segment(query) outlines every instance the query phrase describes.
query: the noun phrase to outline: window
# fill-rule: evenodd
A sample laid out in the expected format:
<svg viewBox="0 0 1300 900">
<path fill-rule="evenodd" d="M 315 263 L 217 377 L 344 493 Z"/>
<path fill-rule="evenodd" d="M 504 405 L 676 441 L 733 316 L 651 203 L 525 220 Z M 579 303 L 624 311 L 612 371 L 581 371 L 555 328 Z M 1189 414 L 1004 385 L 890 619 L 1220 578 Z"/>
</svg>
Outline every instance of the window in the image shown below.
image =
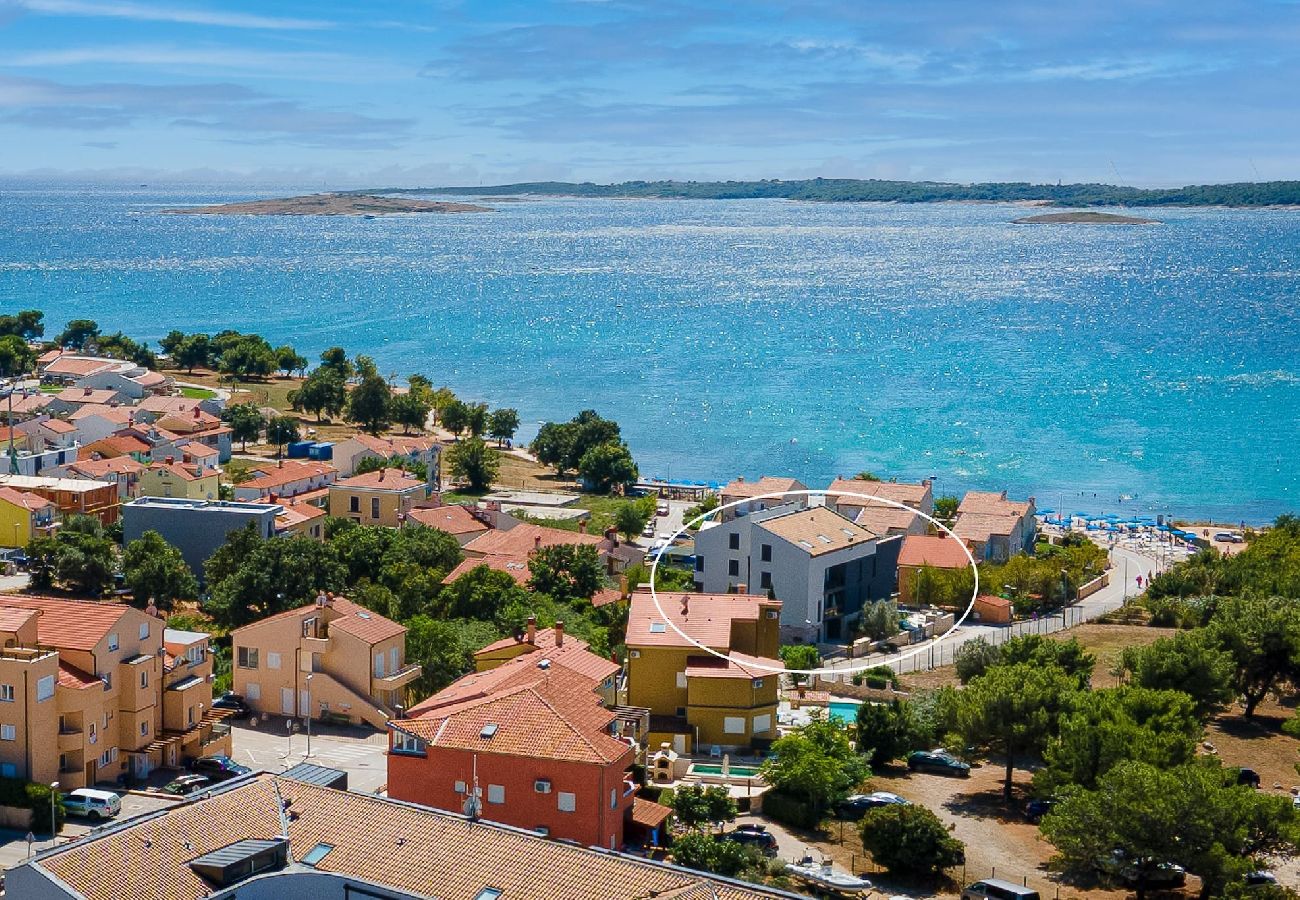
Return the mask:
<svg viewBox="0 0 1300 900">
<path fill-rule="evenodd" d="M 376 519 L 380 517 L 380 498 L 376 497 L 371 498 L 370 518 Z"/>
<path fill-rule="evenodd" d="M 705 572 L 705 559 L 703 555 L 697 555 L 695 559 L 695 571 L 700 572 Z"/>
<path fill-rule="evenodd" d="M 763 715 L 755 716 L 753 720 L 753 731 L 755 735 L 767 732 L 771 730 L 771 717 L 769 713 Z"/>
<path fill-rule="evenodd" d="M 259 666 L 259 649 L 242 646 L 238 648 L 238 667 L 248 669 L 257 669 Z"/>
<path fill-rule="evenodd" d="M 0 701 L 7 702 L 13 702 L 15 698 L 14 686 L 11 684 L 2 684 L 0 687 Z"/>
<path fill-rule="evenodd" d="M 119 637 L 117 633 L 112 633 L 108 635 L 108 640 L 107 649 L 111 652 L 119 649 Z"/>
<path fill-rule="evenodd" d="M 195 707 L 190 705 L 187 709 L 187 725 L 192 727 L 195 723 Z"/>
<path fill-rule="evenodd" d="M 770 589 L 772 586 L 772 580 L 771 573 L 765 571 L 760 573 L 760 587 L 763 589 Z"/>
<path fill-rule="evenodd" d="M 503 895 L 503 890 L 493 887 L 485 887 L 476 895 L 475 900 L 499 900 Z"/>
<path fill-rule="evenodd" d="M 146 720 L 140 722 L 140 736 L 147 736 L 149 732 L 149 722 Z"/>
<path fill-rule="evenodd" d="M 487 799 L 489 803 L 498 804 L 505 804 L 505 787 L 501 785 L 488 784 Z"/>
<path fill-rule="evenodd" d="M 144 689 L 148 687 L 148 676 L 149 674 L 147 669 L 142 669 L 140 673 L 140 688 Z"/>
<path fill-rule="evenodd" d="M 259 683 L 253 682 L 245 682 L 245 697 L 249 700 L 260 700 L 260 687 Z"/>
<path fill-rule="evenodd" d="M 467 784 L 462 780 L 457 780 L 454 784 L 454 789 L 455 793 L 464 795 L 467 791 Z"/>
<path fill-rule="evenodd" d="M 557 795 L 557 807 L 560 812 L 574 812 L 576 808 L 576 795 L 571 792 L 559 792 Z"/>
<path fill-rule="evenodd" d="M 140 640 L 147 640 L 149 636 L 149 623 L 145 622 L 140 623 L 138 635 Z"/>
<path fill-rule="evenodd" d="M 419 754 L 423 755 L 426 749 L 424 741 L 413 735 L 399 731 L 394 731 L 393 746 L 393 751 L 398 753 Z"/>
<path fill-rule="evenodd" d="M 764 686 L 764 678 L 757 678 L 753 680 L 752 686 L 755 690 L 760 689 Z"/>
<path fill-rule="evenodd" d="M 662 634 L 666 633 L 667 629 L 666 623 L 662 622 L 652 621 L 649 627 L 649 632 L 653 634 Z"/>
<path fill-rule="evenodd" d="M 687 688 L 687 677 L 685 671 L 676 673 L 676 684 L 678 688 L 683 689 Z"/>
<path fill-rule="evenodd" d="M 734 532 L 728 535 L 729 545 L 729 549 L 734 550 L 740 549 L 740 536 L 739 532 Z"/>
<path fill-rule="evenodd" d="M 16 740 L 16 726 L 12 724 L 0 725 L 0 740 L 8 741 L 12 741 Z"/>
<path fill-rule="evenodd" d="M 112 671 L 99 674 L 98 677 L 103 680 L 106 689 L 111 691 L 112 685 Z"/>
<path fill-rule="evenodd" d="M 744 717 L 733 717 L 729 716 L 724 718 L 724 733 L 729 734 L 745 734 L 746 730 L 746 721 Z"/>
<path fill-rule="evenodd" d="M 281 666 L 281 653 L 268 651 L 267 658 L 267 669 L 278 670 Z"/>
<path fill-rule="evenodd" d="M 191 665 L 198 665 L 203 661 L 205 652 L 205 646 L 201 644 L 195 644 L 186 649 L 186 658 Z"/>
<path fill-rule="evenodd" d="M 385 667 L 384 663 L 385 659 L 384 653 L 381 651 L 374 655 L 373 662 L 373 669 L 374 677 L 379 678 L 384 677 L 385 671 Z"/>
<path fill-rule="evenodd" d="M 389 674 L 396 674 L 398 670 L 399 656 L 399 651 L 397 647 L 391 647 L 389 653 Z"/>
<path fill-rule="evenodd" d="M 318 843 L 300 860 L 304 865 L 315 866 L 334 848 L 333 845 L 326 843 Z"/>
<path fill-rule="evenodd" d="M 618 794 L 617 789 L 611 789 L 610 794 L 610 809 L 617 809 L 617 804 Z"/>
<path fill-rule="evenodd" d="M 740 574 L 739 569 L 739 561 L 734 559 L 728 561 L 728 572 L 729 576 L 737 576 Z"/>
<path fill-rule="evenodd" d="M 11 763 L 0 764 L 0 776 L 8 778 L 15 778 L 17 774 L 15 765 Z"/>
<path fill-rule="evenodd" d="M 97 727 L 94 721 L 90 721 L 89 724 L 88 737 L 89 743 L 97 743 Z"/>
<path fill-rule="evenodd" d="M 360 498 L 355 496 L 349 497 L 349 512 L 357 513 L 360 512 Z"/>
</svg>

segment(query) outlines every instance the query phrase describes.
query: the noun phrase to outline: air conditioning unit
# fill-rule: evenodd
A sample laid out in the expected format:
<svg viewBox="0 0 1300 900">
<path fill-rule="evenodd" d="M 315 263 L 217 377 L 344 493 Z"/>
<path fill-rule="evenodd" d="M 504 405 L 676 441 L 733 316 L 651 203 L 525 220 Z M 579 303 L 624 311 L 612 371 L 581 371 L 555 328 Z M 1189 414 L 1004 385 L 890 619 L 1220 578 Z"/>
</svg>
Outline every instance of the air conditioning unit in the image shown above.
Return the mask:
<svg viewBox="0 0 1300 900">
<path fill-rule="evenodd" d="M 542 794 L 550 794 L 552 787 L 550 780 L 543 779 L 539 779 L 534 782 L 535 792 Z"/>
<path fill-rule="evenodd" d="M 639 650 L 634 649 L 630 651 L 630 657 L 634 659 L 639 659 L 641 655 Z"/>
<path fill-rule="evenodd" d="M 767 619 L 774 619 L 778 618 L 778 612 L 770 609 L 766 614 Z"/>
</svg>

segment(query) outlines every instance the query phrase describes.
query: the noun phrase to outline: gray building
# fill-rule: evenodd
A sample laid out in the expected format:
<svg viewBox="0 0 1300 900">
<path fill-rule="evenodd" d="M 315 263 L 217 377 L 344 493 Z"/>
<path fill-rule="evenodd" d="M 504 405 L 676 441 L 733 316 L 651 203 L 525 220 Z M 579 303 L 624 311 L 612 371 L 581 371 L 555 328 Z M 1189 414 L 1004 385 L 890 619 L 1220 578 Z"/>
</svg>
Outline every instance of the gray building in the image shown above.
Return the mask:
<svg viewBox="0 0 1300 900">
<path fill-rule="evenodd" d="M 276 515 L 282 511 L 279 504 L 235 501 L 209 501 L 181 498 L 164 498 L 142 497 L 121 506 L 124 543 L 137 539 L 146 531 L 156 531 L 166 541 L 179 549 L 186 562 L 201 581 L 203 576 L 203 563 L 223 544 L 230 533 L 254 522 L 260 535 L 267 539 L 275 534 Z"/>
<path fill-rule="evenodd" d="M 850 639 L 853 625 L 866 602 L 887 598 L 894 592 L 901 536 L 879 539 L 873 533 L 823 505 L 806 508 L 794 503 L 759 511 L 701 530 L 695 541 L 696 586 L 706 593 L 724 593 L 745 586 L 751 594 L 769 592 L 782 603 L 781 623 L 783 639 L 838 642 Z"/>
</svg>

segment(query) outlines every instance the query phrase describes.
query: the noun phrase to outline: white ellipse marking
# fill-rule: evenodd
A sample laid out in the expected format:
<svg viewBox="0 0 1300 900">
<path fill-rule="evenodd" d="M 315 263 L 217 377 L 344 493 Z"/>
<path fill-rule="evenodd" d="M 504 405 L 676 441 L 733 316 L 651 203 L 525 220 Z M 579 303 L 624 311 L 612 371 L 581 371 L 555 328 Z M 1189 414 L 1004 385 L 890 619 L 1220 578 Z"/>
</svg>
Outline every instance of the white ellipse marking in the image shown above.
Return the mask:
<svg viewBox="0 0 1300 900">
<path fill-rule="evenodd" d="M 687 522 L 669 537 L 654 555 L 650 570 L 650 591 L 655 607 L 669 627 L 690 644 L 718 658 L 733 662 L 728 654 L 717 651 L 704 645 L 687 634 L 664 612 L 655 586 L 658 564 L 665 550 L 693 524 L 704 521 L 726 509 L 756 500 L 769 499 L 784 499 L 792 496 L 853 497 L 868 501 L 867 505 L 880 503 L 913 513 L 927 520 L 958 544 L 967 558 L 974 576 L 974 584 L 970 601 L 962 615 L 944 634 L 917 645 L 915 649 L 898 655 L 897 660 L 908 659 L 936 646 L 957 630 L 971 613 L 979 591 L 979 576 L 976 561 L 964 543 L 947 527 L 932 516 L 893 499 L 845 491 L 819 491 L 807 489 L 757 495 L 721 505 Z M 744 662 L 734 661 L 739 665 L 780 674 L 825 675 L 855 674 L 882 664 L 863 663 L 862 667 L 805 669 L 778 668 L 748 661 Z"/>
</svg>

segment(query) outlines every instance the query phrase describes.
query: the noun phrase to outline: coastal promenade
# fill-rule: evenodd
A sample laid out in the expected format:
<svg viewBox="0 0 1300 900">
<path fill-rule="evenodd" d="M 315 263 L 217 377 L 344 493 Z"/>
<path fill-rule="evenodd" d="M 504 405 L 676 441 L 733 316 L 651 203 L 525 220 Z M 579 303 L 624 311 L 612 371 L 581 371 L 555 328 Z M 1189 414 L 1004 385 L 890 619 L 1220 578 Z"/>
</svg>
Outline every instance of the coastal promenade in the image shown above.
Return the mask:
<svg viewBox="0 0 1300 900">
<path fill-rule="evenodd" d="M 1144 585 L 1157 569 L 1157 560 L 1133 549 L 1118 546 L 1112 550 L 1111 580 L 1109 584 L 1090 596 L 1054 615 L 1016 622 L 1010 625 L 988 625 L 967 621 L 942 640 L 925 645 L 923 652 L 908 656 L 910 648 L 904 648 L 900 653 L 886 654 L 879 653 L 851 659 L 843 655 L 843 647 L 839 645 L 820 645 L 826 669 L 859 670 L 865 667 L 884 665 L 899 673 L 924 671 L 952 664 L 958 648 L 967 641 L 981 638 L 995 645 L 1026 634 L 1049 634 L 1063 631 L 1100 617 L 1121 607 L 1128 599 L 1140 593 L 1136 579 L 1140 576 Z M 847 682 L 850 675 L 834 676 Z"/>
</svg>

